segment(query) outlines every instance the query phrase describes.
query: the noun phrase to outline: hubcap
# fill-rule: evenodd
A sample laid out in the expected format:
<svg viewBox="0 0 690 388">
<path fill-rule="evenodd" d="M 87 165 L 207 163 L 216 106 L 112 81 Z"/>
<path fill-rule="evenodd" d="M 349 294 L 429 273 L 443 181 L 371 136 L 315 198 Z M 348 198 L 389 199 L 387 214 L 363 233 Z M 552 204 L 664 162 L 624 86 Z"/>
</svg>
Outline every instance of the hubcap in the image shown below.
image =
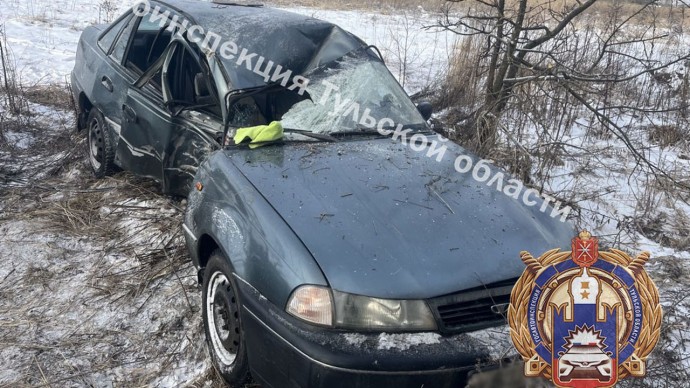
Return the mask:
<svg viewBox="0 0 690 388">
<path fill-rule="evenodd" d="M 90 161 L 94 170 L 99 171 L 103 163 L 104 145 L 103 133 L 97 120 L 93 119 L 91 122 L 89 128 L 89 149 Z"/>
<path fill-rule="evenodd" d="M 240 332 L 238 303 L 230 283 L 225 275 L 220 272 L 215 272 L 210 279 L 206 293 L 206 310 L 209 336 L 210 341 L 219 360 L 223 364 L 230 367 L 234 362 L 236 358 L 240 343 Z"/>
</svg>

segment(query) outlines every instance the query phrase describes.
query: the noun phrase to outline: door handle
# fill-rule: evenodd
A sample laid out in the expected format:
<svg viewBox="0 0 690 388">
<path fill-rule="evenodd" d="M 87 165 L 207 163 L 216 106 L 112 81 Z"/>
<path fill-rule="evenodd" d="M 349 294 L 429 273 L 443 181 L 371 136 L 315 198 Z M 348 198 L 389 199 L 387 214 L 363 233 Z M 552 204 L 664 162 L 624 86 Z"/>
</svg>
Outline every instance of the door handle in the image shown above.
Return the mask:
<svg viewBox="0 0 690 388">
<path fill-rule="evenodd" d="M 132 123 L 136 123 L 137 121 L 137 116 L 136 112 L 132 108 L 125 104 L 123 104 L 122 108 L 124 115 L 125 120 L 128 122 Z"/>
<path fill-rule="evenodd" d="M 105 89 L 109 91 L 109 92 L 113 92 L 113 90 L 114 90 L 112 81 L 109 77 L 105 76 L 103 76 L 101 80 L 102 85 L 106 88 Z"/>
</svg>

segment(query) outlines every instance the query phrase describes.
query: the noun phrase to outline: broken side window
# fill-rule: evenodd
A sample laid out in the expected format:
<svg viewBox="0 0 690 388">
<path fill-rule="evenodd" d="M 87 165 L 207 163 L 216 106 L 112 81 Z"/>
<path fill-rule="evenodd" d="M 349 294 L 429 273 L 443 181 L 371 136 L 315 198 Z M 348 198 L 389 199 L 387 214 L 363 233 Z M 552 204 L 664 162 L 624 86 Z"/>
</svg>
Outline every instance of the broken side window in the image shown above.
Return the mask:
<svg viewBox="0 0 690 388">
<path fill-rule="evenodd" d="M 211 114 L 217 117 L 221 117 L 221 111 L 214 84 L 207 76 L 209 70 L 203 71 L 199 63 L 193 54 L 181 45 L 175 46 L 175 51 L 167 70 L 167 80 L 169 89 L 173 99 L 173 104 L 179 107 L 192 107 L 196 110 Z"/>
<path fill-rule="evenodd" d="M 159 21 L 151 21 L 150 15 L 145 15 L 140 18 L 126 57 L 125 66 L 140 75 L 158 60 L 170 43 L 173 32 L 169 28 L 169 23 L 162 26 Z M 160 86 L 160 77 L 156 76 L 155 82 Z"/>
</svg>

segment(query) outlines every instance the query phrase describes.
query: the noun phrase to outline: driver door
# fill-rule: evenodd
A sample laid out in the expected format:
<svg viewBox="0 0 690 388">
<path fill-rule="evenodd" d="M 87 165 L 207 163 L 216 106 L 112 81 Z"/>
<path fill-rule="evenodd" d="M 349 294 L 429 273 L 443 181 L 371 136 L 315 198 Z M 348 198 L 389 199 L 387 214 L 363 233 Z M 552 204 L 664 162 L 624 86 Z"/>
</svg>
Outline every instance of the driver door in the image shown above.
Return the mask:
<svg viewBox="0 0 690 388">
<path fill-rule="evenodd" d="M 184 40 L 179 40 L 174 43 L 170 58 L 164 66 L 163 81 L 163 91 L 164 99 L 172 112 L 172 135 L 166 139 L 167 145 L 163 158 L 163 183 L 165 192 L 184 196 L 188 195 L 195 174 L 199 165 L 211 152 L 219 148 L 224 131 L 219 95 L 209 67 L 203 58 Z"/>
</svg>

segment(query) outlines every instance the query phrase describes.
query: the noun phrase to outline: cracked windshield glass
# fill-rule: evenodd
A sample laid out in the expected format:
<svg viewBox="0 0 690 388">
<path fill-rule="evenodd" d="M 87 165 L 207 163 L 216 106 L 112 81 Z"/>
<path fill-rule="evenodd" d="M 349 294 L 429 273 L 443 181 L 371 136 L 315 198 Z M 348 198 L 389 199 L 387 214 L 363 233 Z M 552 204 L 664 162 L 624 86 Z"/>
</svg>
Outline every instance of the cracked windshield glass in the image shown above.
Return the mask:
<svg viewBox="0 0 690 388">
<path fill-rule="evenodd" d="M 367 113 L 377 121 L 387 118 L 395 122 L 391 126 L 401 124 L 407 127 L 415 127 L 424 126 L 424 120 L 403 90 L 381 62 L 367 58 L 349 56 L 331 63 L 309 75 L 311 82 L 307 88 L 308 98 L 294 104 L 282 117 L 282 123 L 285 128 L 308 130 L 313 132 L 327 134 L 337 132 L 351 132 L 368 129 L 360 124 L 363 116 Z"/>
</svg>

